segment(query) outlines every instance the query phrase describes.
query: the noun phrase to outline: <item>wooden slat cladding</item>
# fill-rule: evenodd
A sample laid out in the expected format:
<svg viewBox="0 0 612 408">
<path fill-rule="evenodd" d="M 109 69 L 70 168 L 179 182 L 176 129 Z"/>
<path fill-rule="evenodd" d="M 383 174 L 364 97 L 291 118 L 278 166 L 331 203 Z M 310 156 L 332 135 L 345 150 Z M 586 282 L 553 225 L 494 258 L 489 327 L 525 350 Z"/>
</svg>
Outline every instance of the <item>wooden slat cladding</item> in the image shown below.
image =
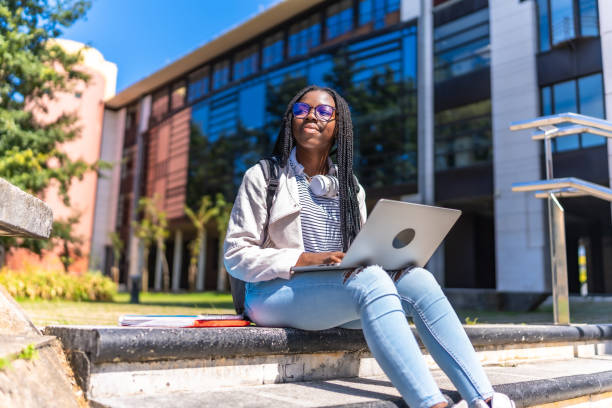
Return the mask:
<svg viewBox="0 0 612 408">
<path fill-rule="evenodd" d="M 150 130 L 148 148 L 147 153 L 148 157 L 146 178 L 147 182 L 146 193 L 147 197 L 159 196 L 159 206 L 167 213 L 168 219 L 183 218 L 186 192 L 189 149 L 189 141 L 191 108 L 180 111 Z"/>
</svg>

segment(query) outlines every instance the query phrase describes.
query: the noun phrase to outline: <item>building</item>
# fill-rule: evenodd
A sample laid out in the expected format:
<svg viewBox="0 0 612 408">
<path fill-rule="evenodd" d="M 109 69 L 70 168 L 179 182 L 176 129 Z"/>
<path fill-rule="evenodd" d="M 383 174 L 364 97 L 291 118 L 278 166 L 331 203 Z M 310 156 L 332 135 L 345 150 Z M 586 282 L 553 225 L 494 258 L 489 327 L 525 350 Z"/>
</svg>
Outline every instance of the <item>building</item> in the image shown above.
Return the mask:
<svg viewBox="0 0 612 408">
<path fill-rule="evenodd" d="M 57 93 L 54 98 L 46 104 L 47 112 L 34 112 L 40 121 L 55 120 L 63 113 L 75 113 L 78 119 L 77 124 L 81 130 L 79 137 L 62 145 L 61 149 L 73 160 L 81 159 L 90 164 L 99 161 L 102 132 L 102 125 L 105 108 L 105 101 L 114 96 L 116 87 L 117 69 L 115 64 L 106 60 L 98 50 L 75 41 L 59 39 L 55 40 L 66 51 L 75 54 L 80 51 L 82 59 L 77 68 L 90 75 L 87 84 L 80 82 L 69 92 Z M 98 175 L 94 172 L 87 172 L 81 180 L 73 180 L 69 191 L 70 207 L 66 206 L 58 195 L 57 188 L 52 186 L 45 191 L 42 198 L 53 210 L 54 219 L 66 220 L 70 217 L 78 216 L 79 220 L 73 227 L 73 235 L 82 238 L 81 252 L 83 256 L 74 256 L 74 263 L 69 267 L 70 271 L 81 273 L 88 270 L 94 222 L 94 209 L 96 201 L 96 186 L 98 182 Z M 59 257 L 61 249 L 57 248 L 52 251 L 47 251 L 40 257 L 24 249 L 12 250 L 7 257 L 7 266 L 19 270 L 26 265 L 37 265 L 52 269 L 64 269 Z"/>
<path fill-rule="evenodd" d="M 543 177 L 542 145 L 531 140 L 527 132 L 511 133 L 509 123 L 557 112 L 573 111 L 599 117 L 612 117 L 612 4 L 605 0 L 346 0 L 310 1 L 285 0 L 124 90 L 106 103 L 103 144 L 118 146 L 113 159 L 124 163 L 102 192 L 98 186 L 98 207 L 105 207 L 96 219 L 96 227 L 105 230 L 94 237 L 104 237 L 114 228 L 131 243 L 123 258 L 123 281 L 138 270 L 138 243 L 129 236 L 137 197 L 159 195 L 170 220 L 172 233 L 166 254 L 174 268 L 174 289 L 186 287 L 186 245 L 195 235 L 183 213 L 184 204 L 192 206 L 201 195 L 222 192 L 231 199 L 245 169 L 271 150 L 281 115 L 290 97 L 305 84 L 329 85 L 341 91 L 353 109 L 356 139 L 355 166 L 361 182 L 366 187 L 369 206 L 382 197 L 430 203 L 461 209 L 464 213 L 428 266 L 445 287 L 492 289 L 503 292 L 545 292 L 550 290 L 548 228 L 544 204 L 531 195 L 511 192 L 512 182 L 537 180 Z M 590 292 L 612 292 L 612 232 L 610 204 L 586 197 L 565 200 L 570 291 L 578 292 L 578 245 L 587 253 Z M 611 148 L 602 137 L 581 135 L 557 140 L 554 145 L 555 176 L 571 175 L 609 186 Z M 215 228 L 209 228 L 204 288 L 217 288 L 217 245 Z M 108 264 L 108 242 L 101 238 L 92 249 Z M 155 265 L 154 253 L 148 263 Z"/>
</svg>

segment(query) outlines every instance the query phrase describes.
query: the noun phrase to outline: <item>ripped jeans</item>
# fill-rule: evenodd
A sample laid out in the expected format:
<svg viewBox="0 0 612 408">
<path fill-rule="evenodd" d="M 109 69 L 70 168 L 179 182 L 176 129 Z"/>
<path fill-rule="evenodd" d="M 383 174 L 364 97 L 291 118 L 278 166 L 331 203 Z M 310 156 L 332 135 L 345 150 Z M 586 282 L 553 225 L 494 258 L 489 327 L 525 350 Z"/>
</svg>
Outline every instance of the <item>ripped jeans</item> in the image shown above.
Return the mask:
<svg viewBox="0 0 612 408">
<path fill-rule="evenodd" d="M 246 284 L 245 310 L 250 319 L 258 325 L 272 327 L 292 327 L 305 330 L 322 330 L 337 327 L 352 329 L 362 329 L 370 351 L 410 408 L 426 408 L 445 401 L 428 368 L 406 318 L 406 314 L 412 317 L 422 341 L 438 365 L 452 381 L 463 398 L 471 405 L 478 399 L 486 399 L 492 396 L 493 389 L 456 314 L 433 276 L 427 270 L 420 268 L 390 274 L 378 266 L 371 266 L 349 275 L 343 272 L 314 272 L 297 274 L 290 280 L 279 279 Z"/>
</svg>

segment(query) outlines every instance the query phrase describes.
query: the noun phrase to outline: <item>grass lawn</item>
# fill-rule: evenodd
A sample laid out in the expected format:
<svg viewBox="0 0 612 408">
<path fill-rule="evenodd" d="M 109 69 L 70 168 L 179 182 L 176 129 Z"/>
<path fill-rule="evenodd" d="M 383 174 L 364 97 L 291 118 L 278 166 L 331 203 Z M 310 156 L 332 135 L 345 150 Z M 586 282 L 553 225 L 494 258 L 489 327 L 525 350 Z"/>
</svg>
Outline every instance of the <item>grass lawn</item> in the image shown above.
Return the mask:
<svg viewBox="0 0 612 408">
<path fill-rule="evenodd" d="M 235 313 L 230 293 L 205 292 L 176 294 L 158 293 L 141 293 L 140 304 L 129 304 L 129 294 L 120 292 L 112 302 L 33 301 L 25 299 L 17 299 L 35 325 L 41 327 L 54 324 L 116 325 L 121 314 L 189 314 L 212 313 Z M 552 324 L 553 320 L 552 306 L 546 305 L 533 312 L 522 313 L 464 310 L 457 310 L 460 320 L 465 323 L 467 317 L 470 322 L 483 323 Z M 612 298 L 605 301 L 594 301 L 570 300 L 570 317 L 572 323 L 612 323 Z"/>
<path fill-rule="evenodd" d="M 28 300 L 30 299 L 17 299 L 34 324 L 39 327 L 55 324 L 113 325 L 117 325 L 119 316 L 125 314 L 190 314 L 213 313 L 235 313 L 230 293 L 203 292 L 199 293 L 170 294 L 164 293 L 140 293 L 140 304 L 129 304 L 129 293 L 121 293 L 116 296 L 113 302 L 87 302 Z"/>
</svg>

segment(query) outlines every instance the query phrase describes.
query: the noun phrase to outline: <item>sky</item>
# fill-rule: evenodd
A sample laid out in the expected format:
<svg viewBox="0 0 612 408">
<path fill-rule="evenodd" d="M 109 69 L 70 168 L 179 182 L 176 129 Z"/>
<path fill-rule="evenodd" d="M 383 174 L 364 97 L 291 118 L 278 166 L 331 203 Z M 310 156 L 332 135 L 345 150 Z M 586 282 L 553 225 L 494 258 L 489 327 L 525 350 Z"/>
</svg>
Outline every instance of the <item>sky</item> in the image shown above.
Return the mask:
<svg viewBox="0 0 612 408">
<path fill-rule="evenodd" d="M 101 52 L 106 60 L 118 65 L 117 92 L 118 92 L 204 44 L 274 4 L 280 0 L 93 0 L 92 6 L 84 19 L 78 21 L 71 27 L 65 29 L 62 38 L 78 41 L 89 45 Z"/>
</svg>

